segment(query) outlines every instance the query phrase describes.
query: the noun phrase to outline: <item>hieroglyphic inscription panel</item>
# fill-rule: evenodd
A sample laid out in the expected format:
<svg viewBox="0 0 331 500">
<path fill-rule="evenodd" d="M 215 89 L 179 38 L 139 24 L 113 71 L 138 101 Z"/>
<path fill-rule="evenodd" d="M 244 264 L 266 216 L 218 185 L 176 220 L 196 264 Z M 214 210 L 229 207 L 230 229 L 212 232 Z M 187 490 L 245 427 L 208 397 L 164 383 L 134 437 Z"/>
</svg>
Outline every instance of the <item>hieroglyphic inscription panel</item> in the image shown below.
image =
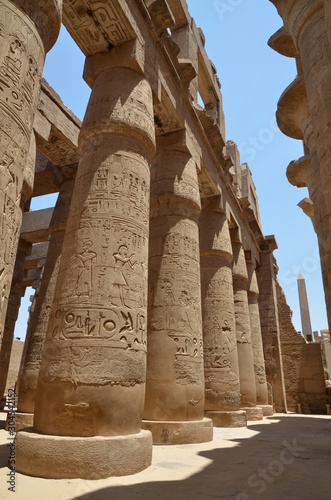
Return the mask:
<svg viewBox="0 0 331 500">
<path fill-rule="evenodd" d="M 108 50 L 109 44 L 116 45 L 123 43 L 134 38 L 135 34 L 131 26 L 121 8 L 117 0 L 111 0 L 113 2 L 72 0 L 64 2 L 63 11 L 63 22 L 69 32 L 83 52 L 87 55 L 93 54 L 102 51 Z"/>
<path fill-rule="evenodd" d="M 237 350 L 232 281 L 232 274 L 230 263 L 218 258 L 202 257 L 201 263 L 202 267 L 202 296 L 203 318 L 204 346 L 205 382 L 206 408 L 212 410 L 235 410 L 239 408 L 240 402 Z"/>
<path fill-rule="evenodd" d="M 199 251 L 197 227 L 195 222 L 178 218 L 167 232 L 164 238 L 161 233 L 157 238 L 153 230 L 154 237 L 150 244 L 150 252 L 153 257 L 150 260 L 150 284 L 149 289 L 150 297 L 149 302 L 152 308 L 149 324 L 150 332 L 167 333 L 174 343 L 175 349 L 174 369 L 176 382 L 180 384 L 200 384 L 202 375 L 202 349 L 200 299 L 200 275 L 196 272 L 199 268 Z"/>
<path fill-rule="evenodd" d="M 0 24 L 0 234 L 2 243 L 0 247 L 0 325 L 3 325 L 16 253 L 22 214 L 20 208 L 22 187 L 30 143 L 35 107 L 38 94 L 44 58 L 44 49 L 36 28 L 29 18 L 8 1 L 2 0 L 0 4 L 1 13 Z"/>
<path fill-rule="evenodd" d="M 52 311 L 52 328 L 49 332 L 45 355 L 49 361 L 44 368 L 43 377 L 50 380 L 56 378 L 64 381 L 70 378 L 73 383 L 124 385 L 134 385 L 145 380 L 144 365 L 141 360 L 145 358 L 146 346 L 147 267 L 149 170 L 144 158 L 136 153 L 103 155 L 110 145 L 103 142 L 97 149 L 97 156 L 106 156 L 96 170 L 82 169 L 77 178 L 67 233 L 67 244 L 63 251 L 64 264 L 59 277 L 65 276 L 65 283 L 62 287 L 60 297 Z M 88 167 L 91 155 L 87 154 L 83 165 Z M 110 354 L 114 348 L 117 356 Z"/>
</svg>

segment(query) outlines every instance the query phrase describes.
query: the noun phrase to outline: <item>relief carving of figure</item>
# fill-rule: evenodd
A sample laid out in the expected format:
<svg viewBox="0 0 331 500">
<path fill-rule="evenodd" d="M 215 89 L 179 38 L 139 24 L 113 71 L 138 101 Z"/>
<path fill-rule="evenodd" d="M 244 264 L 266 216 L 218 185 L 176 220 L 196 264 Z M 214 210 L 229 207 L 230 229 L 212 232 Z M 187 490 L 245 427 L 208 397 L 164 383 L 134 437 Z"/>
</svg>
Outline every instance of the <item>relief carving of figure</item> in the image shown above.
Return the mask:
<svg viewBox="0 0 331 500">
<path fill-rule="evenodd" d="M 129 257 L 128 253 L 128 249 L 126 245 L 121 245 L 116 253 L 113 254 L 115 265 L 112 284 L 118 288 L 120 301 L 123 306 L 125 305 L 124 300 L 124 288 L 128 287 L 128 283 L 126 278 L 123 272 L 123 270 L 127 265 L 132 271 L 137 263 L 138 262 L 132 260 L 135 255 L 133 252 Z"/>
<path fill-rule="evenodd" d="M 165 281 L 164 285 L 161 288 L 163 289 L 165 296 L 165 304 L 168 305 L 173 305 L 175 302 L 175 300 L 173 292 L 173 283 L 172 283 L 169 281 Z"/>
<path fill-rule="evenodd" d="M 78 276 L 76 281 L 74 294 L 79 297 L 91 298 L 90 297 L 92 286 L 92 264 L 95 259 L 97 254 L 93 251 L 90 251 L 91 246 L 93 245 L 92 241 L 88 240 L 83 243 L 83 251 L 79 254 L 73 257 L 71 260 L 77 259 L 79 261 L 78 268 Z"/>
</svg>

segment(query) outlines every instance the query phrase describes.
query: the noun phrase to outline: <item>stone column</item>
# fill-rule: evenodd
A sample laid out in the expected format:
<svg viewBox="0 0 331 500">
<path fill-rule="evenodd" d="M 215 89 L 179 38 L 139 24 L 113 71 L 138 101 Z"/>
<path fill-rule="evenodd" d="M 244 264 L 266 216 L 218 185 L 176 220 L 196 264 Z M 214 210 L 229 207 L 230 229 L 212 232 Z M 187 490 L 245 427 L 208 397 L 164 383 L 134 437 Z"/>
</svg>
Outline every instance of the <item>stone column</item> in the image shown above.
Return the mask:
<svg viewBox="0 0 331 500">
<path fill-rule="evenodd" d="M 35 0 L 28 2 L 21 0 L 14 1 L 0 0 L 1 17 L 0 22 L 0 238 L 2 242 L 0 249 L 0 338 L 3 329 L 19 237 L 22 215 L 22 207 L 32 193 L 34 171 L 29 170 L 29 150 L 31 143 L 35 110 L 39 92 L 45 54 L 53 46 L 59 31 L 61 18 L 60 7 L 60 0 L 51 0 L 47 2 Z"/>
<path fill-rule="evenodd" d="M 248 276 L 244 252 L 241 242 L 237 238 L 237 234 L 232 238 L 233 258 L 233 265 L 232 267 L 233 277 L 234 301 L 236 326 L 238 357 L 240 381 L 241 399 L 241 408 L 245 410 L 247 415 L 247 420 L 259 420 L 263 418 L 263 414 L 262 410 L 256 406 L 256 389 L 253 352 L 247 291 L 248 285 Z"/>
<path fill-rule="evenodd" d="M 64 177 L 60 190 L 51 221 L 49 231 L 50 235 L 48 252 L 34 309 L 30 316 L 21 364 L 20 374 L 17 388 L 18 398 L 18 402 L 17 411 L 15 415 L 15 426 L 17 431 L 25 427 L 32 427 L 37 385 L 45 338 L 54 295 L 54 291 L 56 283 L 64 236 L 74 183 L 73 179 Z M 66 175 L 70 174 L 66 169 Z"/>
<path fill-rule="evenodd" d="M 158 138 L 157 153 L 151 168 L 151 214 L 150 225 L 148 342 L 146 396 L 144 414 L 144 427 L 152 431 L 154 444 L 174 444 L 204 442 L 212 439 L 212 423 L 210 419 L 204 419 L 204 384 L 200 281 L 200 267 L 198 219 L 201 207 L 196 165 L 187 149 L 184 131 Z"/>
<path fill-rule="evenodd" d="M 25 256 L 31 251 L 31 245 L 22 240 L 18 240 L 18 250 L 16 243 L 7 245 L 8 241 L 14 236 L 10 233 L 14 226 L 7 225 L 4 229 L 6 234 L 3 234 L 2 239 L 3 243 L 0 247 L 0 255 L 2 250 L 6 263 L 15 262 L 14 270 L 8 274 L 4 266 L 2 274 L 0 270 L 0 282 L 2 286 L 0 293 L 0 345 L 1 349 L 0 360 L 0 407 L 4 407 L 6 401 L 4 396 L 14 334 L 15 325 L 22 296 L 23 294 L 24 266 Z M 19 235 L 23 209 L 28 210 L 30 204 L 29 200 L 32 192 L 33 185 L 36 151 L 35 137 L 33 132 L 30 141 L 28 153 L 22 177 L 22 187 L 20 199 L 17 208 L 17 213 L 19 224 L 15 230 Z M 1 201 L 2 192 L 0 188 L 0 199 Z M 10 307 L 10 311 L 8 313 L 8 303 Z M 1 213 L 0 215 L 0 228 L 1 226 Z M 11 281 L 6 280 L 10 276 Z M 1 183 L 1 174 L 0 176 L 0 185 Z"/>
<path fill-rule="evenodd" d="M 278 247 L 273 237 L 266 237 L 266 241 L 263 249 L 260 255 L 260 265 L 257 269 L 257 275 L 259 291 L 259 306 L 261 329 L 267 381 L 272 388 L 273 403 L 277 412 L 286 412 L 286 396 L 281 352 L 280 333 L 278 318 L 277 298 L 274 267 L 272 250 Z"/>
<path fill-rule="evenodd" d="M 65 236 L 50 319 L 47 331 L 37 391 L 33 432 L 19 431 L 17 441 L 17 470 L 23 473 L 51 478 L 79 477 L 92 479 L 136 473 L 151 465 L 152 437 L 149 431 L 140 431 L 145 392 L 146 362 L 146 339 L 149 197 L 149 166 L 155 145 L 152 91 L 145 77 L 134 69 L 114 66 L 118 60 L 116 46 L 111 52 L 92 56 L 86 60 L 84 76 L 94 85 L 80 133 L 79 145 L 81 153 Z"/>
<path fill-rule="evenodd" d="M 256 391 L 256 405 L 262 408 L 264 416 L 269 416 L 273 414 L 273 409 L 272 405 L 268 405 L 268 390 L 265 369 L 265 363 L 263 351 L 262 335 L 261 328 L 259 308 L 259 291 L 255 268 L 255 263 L 251 260 L 249 255 L 247 260 L 248 282 L 248 301 L 250 321 L 251 334 L 253 353 Z"/>
<path fill-rule="evenodd" d="M 26 253 L 31 248 L 25 241 L 20 240 L 19 247 L 17 252 L 13 275 L 9 297 L 6 317 L 4 325 L 4 330 L 0 352 L 0 395 L 1 407 L 3 408 L 5 404 L 5 392 L 9 365 L 14 335 L 14 331 L 20 305 L 22 296 L 24 295 L 25 288 L 23 287 L 24 275 L 24 265 Z"/>
<path fill-rule="evenodd" d="M 331 116 L 331 99 L 329 98 L 331 82 L 331 48 L 328 36 L 327 27 L 324 10 L 324 2 L 320 0 L 311 0 L 307 3 L 300 0 L 272 0 L 284 22 L 285 27 L 292 37 L 295 45 L 301 56 L 302 68 L 306 86 L 308 102 L 319 167 L 317 176 L 314 171 L 314 181 L 317 193 L 314 203 L 318 203 L 319 218 L 315 222 L 315 228 L 318 236 L 323 280 L 329 326 L 331 329 L 331 282 L 330 278 L 331 256 L 331 175 L 330 167 L 331 159 L 331 138 L 329 133 Z"/>
<path fill-rule="evenodd" d="M 205 388 L 205 416 L 211 418 L 215 427 L 241 427 L 246 425 L 246 411 L 240 411 L 240 397 L 239 372 L 234 304 L 232 272 L 232 251 L 230 235 L 227 219 L 220 206 L 220 197 L 203 199 L 200 221 L 201 282 L 204 356 Z"/>
</svg>

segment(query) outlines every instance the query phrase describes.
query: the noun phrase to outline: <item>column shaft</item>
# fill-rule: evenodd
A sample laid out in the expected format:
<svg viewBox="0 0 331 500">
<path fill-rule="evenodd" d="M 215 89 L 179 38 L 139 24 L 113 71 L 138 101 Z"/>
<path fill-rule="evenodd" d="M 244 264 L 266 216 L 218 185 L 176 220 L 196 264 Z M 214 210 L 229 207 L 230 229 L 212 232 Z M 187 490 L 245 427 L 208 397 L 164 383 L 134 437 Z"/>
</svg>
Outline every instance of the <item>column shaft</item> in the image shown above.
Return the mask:
<svg viewBox="0 0 331 500">
<path fill-rule="evenodd" d="M 39 289 L 37 294 L 35 307 L 33 311 L 30 315 L 21 366 L 20 374 L 17 391 L 18 393 L 18 404 L 15 421 L 17 431 L 18 429 L 32 424 L 39 371 L 41 362 L 45 338 L 54 295 L 54 291 L 56 283 L 61 255 L 63 241 L 73 188 L 74 180 L 70 179 L 62 183 L 59 194 L 50 225 L 50 234 L 48 251 Z"/>
<path fill-rule="evenodd" d="M 232 273 L 232 248 L 228 223 L 225 215 L 209 206 L 214 200 L 204 200 L 200 223 L 201 273 L 201 282 L 205 380 L 205 408 L 207 417 L 212 418 L 215 427 L 230 427 L 246 425 L 246 413 L 240 410 L 240 397 L 239 372 L 235 318 Z"/>
<path fill-rule="evenodd" d="M 0 400 L 2 400 L 4 396 L 12 347 L 14 336 L 14 331 L 20 305 L 21 299 L 24 294 L 25 289 L 23 288 L 24 274 L 24 265 L 26 253 L 26 246 L 23 241 L 22 244 L 17 253 L 9 297 L 6 317 L 4 325 L 4 330 L 0 353 Z"/>
<path fill-rule="evenodd" d="M 248 420 L 263 418 L 263 413 L 255 411 L 256 403 L 256 389 L 253 352 L 249 311 L 247 290 L 248 286 L 248 277 L 244 251 L 241 243 L 237 241 L 233 241 L 232 245 L 233 251 L 233 277 L 234 299 L 236 325 L 237 343 L 240 381 L 241 399 L 241 407 L 246 409 L 254 408 L 247 416 Z"/>
<path fill-rule="evenodd" d="M 268 406 L 268 392 L 265 368 L 265 362 L 264 358 L 259 306 L 259 291 L 255 268 L 255 263 L 248 261 L 247 263 L 248 277 L 248 299 L 250 322 L 252 343 L 254 364 L 256 391 L 256 402 L 258 406 L 262 406 L 265 415 L 269 415 L 272 414 L 272 406 Z"/>
<path fill-rule="evenodd" d="M 146 80 L 136 72 L 128 69 L 111 68 L 100 73 L 96 78 L 82 127 L 80 138 L 81 156 L 67 225 L 58 277 L 40 372 L 35 411 L 35 429 L 42 433 L 80 436 L 133 434 L 140 431 L 145 388 L 146 346 L 146 299 L 147 279 L 149 164 L 154 138 L 151 90 Z"/>
<path fill-rule="evenodd" d="M 164 422 L 177 421 L 179 426 L 190 421 L 203 421 L 204 413 L 204 387 L 200 281 L 199 235 L 198 218 L 200 211 L 200 197 L 195 163 L 188 152 L 173 144 L 164 147 L 159 143 L 151 171 L 151 209 L 149 263 L 149 299 L 148 344 L 146 397 L 144 415 L 145 420 Z M 167 436 L 157 436 L 154 431 L 154 442 L 172 442 L 173 435 L 169 429 Z M 206 432 L 201 430 L 200 441 L 210 440 L 210 427 Z M 199 434 L 191 436 L 187 442 L 199 442 Z M 149 428 L 153 430 L 158 426 L 151 423 Z"/>
<path fill-rule="evenodd" d="M 260 260 L 260 266 L 257 270 L 257 275 L 259 291 L 259 307 L 262 337 L 267 381 L 270 385 L 272 389 L 273 402 L 275 406 L 276 411 L 282 412 L 286 411 L 286 401 L 284 377 L 283 370 L 281 352 L 280 335 L 278 319 L 277 297 L 273 261 L 273 257 L 271 251 L 266 250 L 261 253 Z"/>
</svg>

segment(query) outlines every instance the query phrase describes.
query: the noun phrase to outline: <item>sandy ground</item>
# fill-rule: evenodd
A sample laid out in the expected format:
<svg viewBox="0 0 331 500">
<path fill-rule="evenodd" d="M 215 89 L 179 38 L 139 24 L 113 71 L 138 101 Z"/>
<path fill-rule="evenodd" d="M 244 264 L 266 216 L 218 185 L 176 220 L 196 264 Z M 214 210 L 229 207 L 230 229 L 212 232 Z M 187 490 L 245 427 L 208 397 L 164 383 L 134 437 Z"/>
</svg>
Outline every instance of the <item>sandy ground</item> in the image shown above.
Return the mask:
<svg viewBox="0 0 331 500">
<path fill-rule="evenodd" d="M 9 435 L 4 429 L 5 412 L 0 414 L 0 499 L 49 500 L 85 499 L 94 500 L 133 500 L 224 499 L 246 500 L 250 499 L 273 500 L 295 499 L 304 500 L 331 500 L 331 416 L 286 415 L 280 414 L 264 419 L 262 423 L 251 423 L 248 428 L 232 429 L 214 429 L 214 440 L 210 443 L 195 445 L 169 446 L 155 446 L 153 450 L 153 463 L 148 469 L 136 475 L 102 480 L 49 480 L 30 477 L 15 473 L 15 493 L 7 490 L 8 470 L 6 465 L 8 457 L 7 439 Z"/>
</svg>

